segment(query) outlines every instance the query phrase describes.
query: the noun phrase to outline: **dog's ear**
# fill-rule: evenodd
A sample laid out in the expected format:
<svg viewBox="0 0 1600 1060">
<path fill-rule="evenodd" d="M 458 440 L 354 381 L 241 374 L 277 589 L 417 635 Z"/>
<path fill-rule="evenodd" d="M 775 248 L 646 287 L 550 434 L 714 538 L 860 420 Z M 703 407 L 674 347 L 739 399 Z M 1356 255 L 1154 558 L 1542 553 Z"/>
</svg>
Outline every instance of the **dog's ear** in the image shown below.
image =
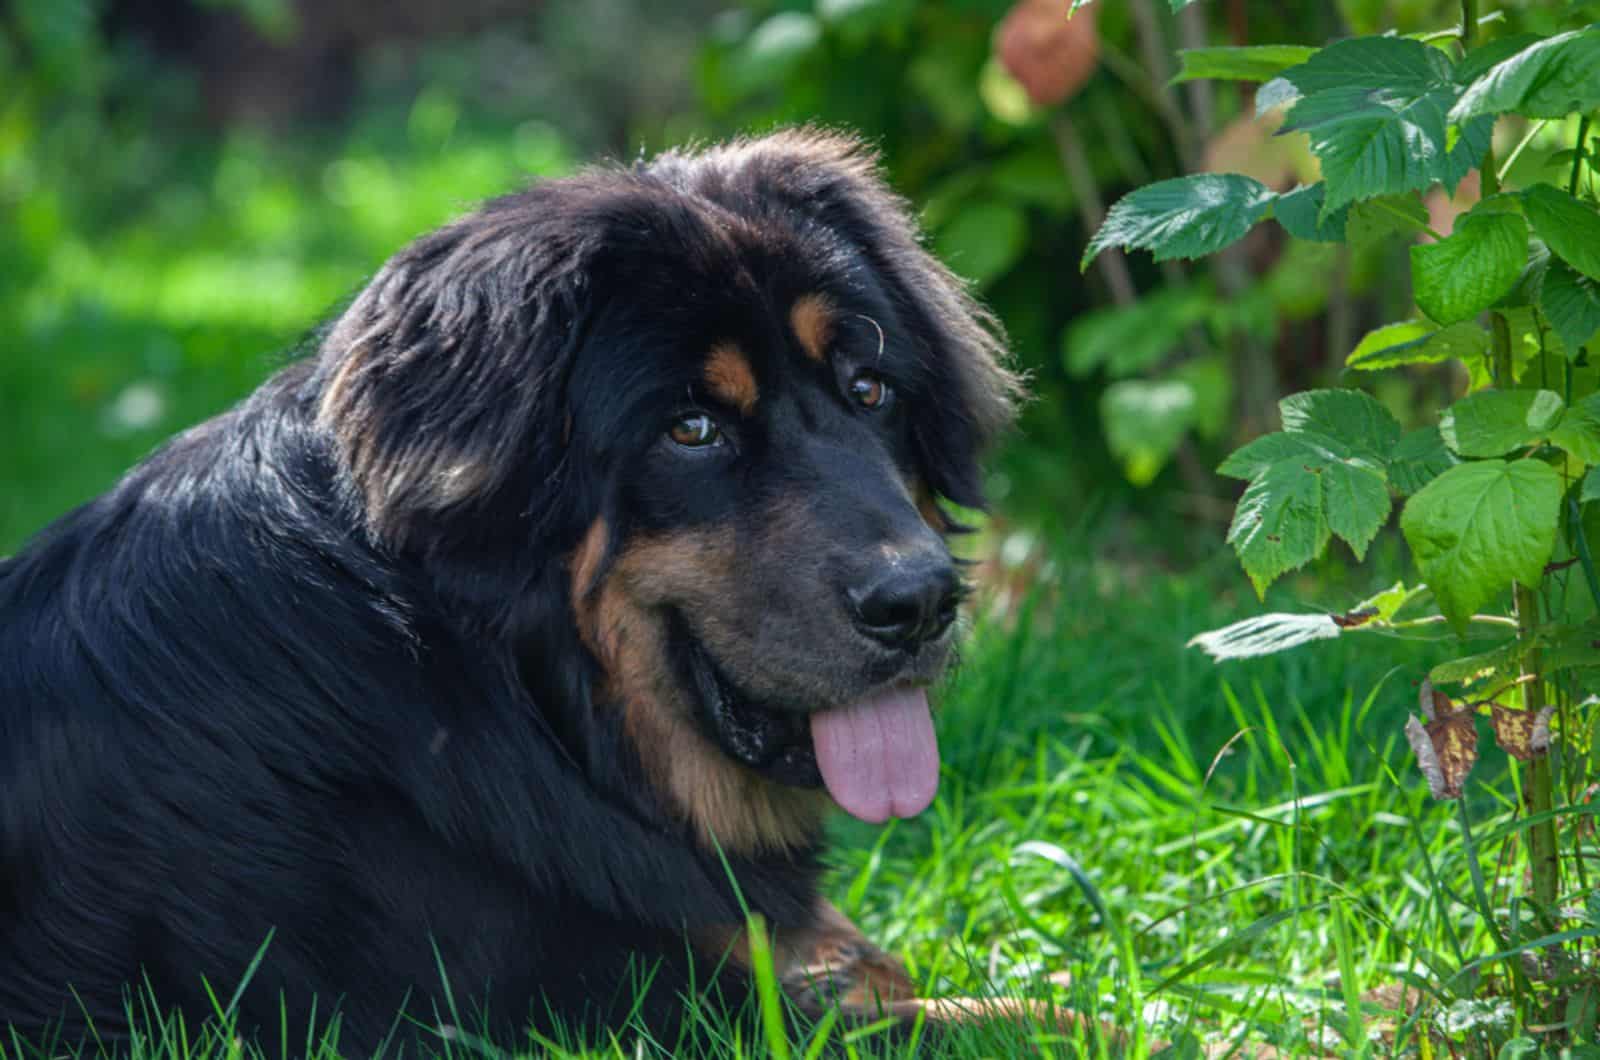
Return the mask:
<svg viewBox="0 0 1600 1060">
<path fill-rule="evenodd" d="M 733 147 L 732 165 L 742 166 L 765 193 L 779 196 L 788 208 L 810 217 L 847 239 L 872 264 L 894 301 L 897 313 L 923 351 L 931 408 L 916 419 L 914 433 L 924 476 L 936 492 L 964 506 L 982 508 L 983 496 L 978 457 L 1012 421 L 1023 391 L 1020 379 L 1009 367 L 1004 332 L 996 318 L 973 298 L 964 282 L 926 250 L 908 203 L 888 188 L 875 152 L 857 138 L 812 128 L 784 131 Z"/>
<path fill-rule="evenodd" d="M 328 431 L 371 536 L 390 548 L 433 547 L 421 539 L 492 505 L 522 520 L 543 512 L 538 490 L 559 459 L 564 419 L 562 391 L 590 306 L 585 264 L 599 236 L 573 220 L 568 203 L 548 186 L 488 204 L 478 212 L 409 245 L 387 263 L 325 336 L 316 377 L 318 423 Z"/>
</svg>

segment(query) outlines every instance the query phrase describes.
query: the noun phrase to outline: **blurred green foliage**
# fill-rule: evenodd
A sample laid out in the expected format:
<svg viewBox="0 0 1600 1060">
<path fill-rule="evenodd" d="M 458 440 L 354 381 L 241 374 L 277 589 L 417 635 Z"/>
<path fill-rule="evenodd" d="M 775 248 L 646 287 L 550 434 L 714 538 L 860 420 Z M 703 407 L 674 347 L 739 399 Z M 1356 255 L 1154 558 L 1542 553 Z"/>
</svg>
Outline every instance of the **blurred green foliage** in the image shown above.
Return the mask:
<svg viewBox="0 0 1600 1060">
<path fill-rule="evenodd" d="M 935 247 L 1000 312 L 1037 395 L 1019 438 L 996 463 L 991 490 L 1005 510 L 1028 523 L 1072 523 L 1088 498 L 1155 519 L 1148 545 L 1180 561 L 1218 541 L 1229 499 L 1211 470 L 1229 446 L 1270 427 L 1280 393 L 1324 381 L 1363 326 L 1404 315 L 1384 284 L 1385 252 L 1359 249 L 1348 286 L 1332 284 L 1338 250 L 1251 237 L 1235 254 L 1203 266 L 1157 267 L 1141 255 L 1081 276 L 1075 266 L 1100 210 L 1129 188 L 1196 168 L 1241 169 L 1291 180 L 1304 175 L 1305 150 L 1253 123 L 1252 86 L 1169 84 L 1179 46 L 1271 40 L 1315 43 L 1343 32 L 1434 25 L 1445 6 L 1435 0 L 1345 0 L 1335 5 L 1255 5 L 1223 0 L 1175 15 L 1155 0 L 1092 5 L 1097 50 L 1068 101 L 1038 106 L 995 56 L 995 38 L 1012 0 L 731 0 L 550 2 L 418 42 L 383 38 L 384 17 L 354 51 L 351 96 L 323 112 L 262 123 L 219 108 L 215 66 L 156 49 L 114 17 L 130 0 L 16 0 L 0 20 L 0 551 L 103 487 L 159 440 L 242 396 L 400 244 L 482 199 L 599 154 L 619 155 L 805 120 L 852 127 L 879 144 L 896 187 L 916 203 Z M 206 0 L 164 12 L 236 16 L 269 48 L 291 48 L 333 10 L 289 0 Z M 1378 394 L 1404 418 L 1417 386 L 1446 386 L 1439 375 L 1382 383 Z M 1171 534 L 1160 527 L 1200 515 L 1194 533 Z"/>
</svg>

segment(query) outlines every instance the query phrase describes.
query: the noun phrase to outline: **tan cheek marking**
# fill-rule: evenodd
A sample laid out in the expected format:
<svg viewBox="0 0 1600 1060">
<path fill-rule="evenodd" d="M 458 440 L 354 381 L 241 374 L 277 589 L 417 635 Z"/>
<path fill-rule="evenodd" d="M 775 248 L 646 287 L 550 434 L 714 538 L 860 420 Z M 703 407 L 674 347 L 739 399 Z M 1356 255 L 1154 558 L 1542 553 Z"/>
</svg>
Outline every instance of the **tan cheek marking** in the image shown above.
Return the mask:
<svg viewBox="0 0 1600 1060">
<path fill-rule="evenodd" d="M 806 356 L 817 362 L 825 361 L 829 345 L 832 341 L 835 325 L 835 307 L 827 296 L 819 294 L 806 294 L 796 300 L 790 311 L 790 325 Z"/>
<path fill-rule="evenodd" d="M 605 670 L 607 683 L 601 694 L 622 705 L 624 732 L 640 758 L 650 782 L 664 796 L 669 806 L 696 829 L 702 840 L 741 853 L 792 850 L 814 841 L 827 805 L 826 793 L 778 785 L 737 763 L 702 734 L 693 716 L 693 708 L 669 663 L 661 605 L 684 597 L 733 599 L 727 584 L 729 537 L 724 533 L 686 534 L 628 543 L 599 584 L 593 582 L 608 537 L 604 522 L 596 520 L 570 559 L 575 617 L 581 637 Z"/>
<path fill-rule="evenodd" d="M 739 409 L 741 415 L 748 416 L 753 412 L 759 396 L 757 384 L 747 358 L 737 346 L 730 343 L 723 343 L 714 347 L 704 369 L 704 378 L 712 393 L 728 404 Z"/>
<path fill-rule="evenodd" d="M 951 528 L 950 520 L 939 505 L 931 488 L 924 482 L 919 479 L 913 483 L 913 494 L 918 511 L 925 523 L 940 534 L 948 534 Z"/>
</svg>

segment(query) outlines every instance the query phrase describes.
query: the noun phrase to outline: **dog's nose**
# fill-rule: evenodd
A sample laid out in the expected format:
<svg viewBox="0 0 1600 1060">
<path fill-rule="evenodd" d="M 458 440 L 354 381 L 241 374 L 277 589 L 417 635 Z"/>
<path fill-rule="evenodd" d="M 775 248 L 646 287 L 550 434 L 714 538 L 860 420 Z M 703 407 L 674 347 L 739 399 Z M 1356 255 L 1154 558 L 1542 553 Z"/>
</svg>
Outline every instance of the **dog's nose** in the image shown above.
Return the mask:
<svg viewBox="0 0 1600 1060">
<path fill-rule="evenodd" d="M 915 647 L 942 635 L 953 622 L 961 596 L 961 583 L 951 559 L 943 555 L 890 564 L 848 591 L 858 628 L 869 636 L 896 647 Z"/>
</svg>

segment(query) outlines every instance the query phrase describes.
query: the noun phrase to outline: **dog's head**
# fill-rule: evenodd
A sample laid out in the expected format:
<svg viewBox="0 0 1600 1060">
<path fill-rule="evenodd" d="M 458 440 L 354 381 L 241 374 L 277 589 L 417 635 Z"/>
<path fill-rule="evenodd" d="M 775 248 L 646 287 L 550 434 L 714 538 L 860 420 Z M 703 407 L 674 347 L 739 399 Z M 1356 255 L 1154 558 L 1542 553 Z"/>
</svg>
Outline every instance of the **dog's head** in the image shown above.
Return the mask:
<svg viewBox="0 0 1600 1060">
<path fill-rule="evenodd" d="M 999 330 L 953 275 L 922 250 L 904 204 L 884 188 L 872 159 L 854 140 L 805 130 L 657 160 L 630 170 L 597 170 L 499 201 L 397 254 L 328 335 L 318 376 L 320 420 L 331 432 L 357 506 L 376 541 L 449 579 L 449 596 L 481 617 L 485 637 L 514 634 L 529 595 L 554 594 L 598 668 L 593 711 L 610 711 L 663 802 L 699 830 L 736 849 L 804 843 L 814 827 L 823 785 L 846 810 L 871 821 L 919 812 L 933 796 L 938 766 L 925 690 L 946 665 L 963 584 L 943 537 L 951 528 L 938 499 L 981 506 L 979 451 L 1010 419 L 1017 381 L 1005 368 Z"/>
</svg>

